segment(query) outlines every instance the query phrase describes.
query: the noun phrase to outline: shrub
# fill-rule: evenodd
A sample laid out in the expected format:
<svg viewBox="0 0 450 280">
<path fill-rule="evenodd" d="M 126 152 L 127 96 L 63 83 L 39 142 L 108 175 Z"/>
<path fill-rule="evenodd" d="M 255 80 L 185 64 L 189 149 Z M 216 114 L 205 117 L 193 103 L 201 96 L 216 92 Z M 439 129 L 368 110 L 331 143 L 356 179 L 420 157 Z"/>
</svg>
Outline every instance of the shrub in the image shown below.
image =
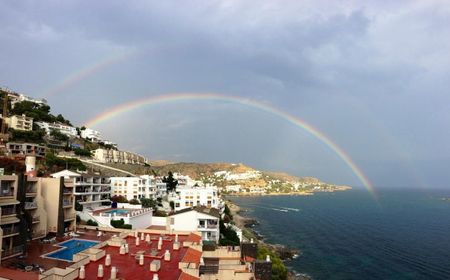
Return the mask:
<svg viewBox="0 0 450 280">
<path fill-rule="evenodd" d="M 82 205 L 77 201 L 75 201 L 75 210 L 78 211 L 83 211 L 83 205 Z"/>
<path fill-rule="evenodd" d="M 110 222 L 111 226 L 115 227 L 113 228 L 131 229 L 132 229 L 132 225 L 130 224 L 125 224 L 124 220 L 123 219 L 123 218 L 119 220 L 111 220 Z"/>
<path fill-rule="evenodd" d="M 90 219 L 86 222 L 87 225 L 92 226 L 98 226 L 98 223 L 97 222 Z"/>
<path fill-rule="evenodd" d="M 86 149 L 76 148 L 74 150 L 75 155 L 83 156 L 87 157 L 91 157 L 91 153 L 90 150 Z"/>
<path fill-rule="evenodd" d="M 133 205 L 137 205 L 141 204 L 140 201 L 134 198 L 134 199 L 129 200 L 129 203 Z"/>
<path fill-rule="evenodd" d="M 129 201 L 126 198 L 126 197 L 120 195 L 118 196 L 116 195 L 112 197 L 111 200 L 111 201 L 119 203 L 126 203 Z"/>
</svg>

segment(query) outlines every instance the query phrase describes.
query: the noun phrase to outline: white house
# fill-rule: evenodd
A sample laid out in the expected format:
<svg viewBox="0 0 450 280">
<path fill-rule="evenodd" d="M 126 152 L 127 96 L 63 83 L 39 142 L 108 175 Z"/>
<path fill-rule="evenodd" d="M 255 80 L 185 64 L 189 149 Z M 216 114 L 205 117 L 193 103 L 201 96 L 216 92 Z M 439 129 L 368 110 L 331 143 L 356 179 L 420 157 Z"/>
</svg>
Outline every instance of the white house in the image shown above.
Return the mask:
<svg viewBox="0 0 450 280">
<path fill-rule="evenodd" d="M 81 137 L 84 139 L 89 139 L 94 142 L 96 142 L 101 141 L 101 137 L 100 132 L 89 128 L 86 128 L 81 130 Z"/>
<path fill-rule="evenodd" d="M 240 192 L 241 188 L 241 185 L 237 184 L 239 185 L 229 185 L 225 186 L 226 191 L 231 192 Z"/>
<path fill-rule="evenodd" d="M 5 118 L 5 120 L 8 124 L 10 128 L 18 130 L 29 131 L 31 131 L 33 127 L 33 118 L 29 117 L 28 117 L 24 114 L 20 115 L 14 115 L 9 118 Z"/>
<path fill-rule="evenodd" d="M 218 194 L 217 187 L 213 186 L 194 186 L 190 187 L 177 187 L 176 191 L 177 193 L 177 197 L 174 201 L 175 205 L 175 212 L 186 208 L 197 206 L 205 206 L 209 208 L 219 208 L 219 199 Z"/>
<path fill-rule="evenodd" d="M 64 170 L 50 175 L 54 178 L 64 177 L 65 183 L 73 185 L 75 188 L 74 193 L 76 201 L 81 204 L 87 207 L 94 209 L 100 206 L 102 202 L 109 202 L 111 192 L 110 181 L 109 177 L 81 174 L 67 170 Z"/>
<path fill-rule="evenodd" d="M 52 130 L 56 130 L 63 134 L 64 134 L 71 137 L 76 137 L 77 135 L 77 131 L 75 127 L 58 122 L 51 123 L 45 122 L 36 122 L 36 123 L 40 128 L 45 130 L 48 135 L 50 134 Z"/>
<path fill-rule="evenodd" d="M 220 237 L 220 232 L 219 221 L 220 215 L 218 210 L 213 208 L 201 207 L 195 207 L 193 208 L 187 208 L 177 212 L 169 216 L 170 220 L 170 226 L 171 230 L 176 231 L 196 231 L 200 232 L 202 236 L 202 240 L 213 241 L 218 242 Z"/>
</svg>

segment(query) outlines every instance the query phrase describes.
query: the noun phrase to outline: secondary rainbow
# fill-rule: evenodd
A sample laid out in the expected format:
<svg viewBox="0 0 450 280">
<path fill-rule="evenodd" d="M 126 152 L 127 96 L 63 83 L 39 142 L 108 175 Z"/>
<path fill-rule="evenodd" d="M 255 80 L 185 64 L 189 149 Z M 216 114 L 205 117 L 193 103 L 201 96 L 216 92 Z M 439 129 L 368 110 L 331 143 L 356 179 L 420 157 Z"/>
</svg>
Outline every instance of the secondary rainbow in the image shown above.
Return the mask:
<svg viewBox="0 0 450 280">
<path fill-rule="evenodd" d="M 85 123 L 84 126 L 91 127 L 111 119 L 123 113 L 131 111 L 140 107 L 155 105 L 165 103 L 169 103 L 182 101 L 203 100 L 223 101 L 235 103 L 250 107 L 259 109 L 263 111 L 279 117 L 303 129 L 318 139 L 336 153 L 347 165 L 370 193 L 376 198 L 376 194 L 372 185 L 366 176 L 345 151 L 341 148 L 323 133 L 303 120 L 279 109 L 269 105 L 253 100 L 240 97 L 211 93 L 177 93 L 175 94 L 167 94 L 140 99 L 113 107 L 99 114 Z"/>
</svg>

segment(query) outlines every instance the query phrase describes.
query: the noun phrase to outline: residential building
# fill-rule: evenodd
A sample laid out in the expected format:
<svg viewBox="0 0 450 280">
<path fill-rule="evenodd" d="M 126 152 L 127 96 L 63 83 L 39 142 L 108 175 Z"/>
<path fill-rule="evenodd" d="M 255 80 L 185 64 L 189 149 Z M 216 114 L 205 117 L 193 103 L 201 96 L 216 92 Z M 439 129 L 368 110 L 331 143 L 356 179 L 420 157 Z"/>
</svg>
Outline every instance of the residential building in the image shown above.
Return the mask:
<svg viewBox="0 0 450 280">
<path fill-rule="evenodd" d="M 81 130 L 81 137 L 84 139 L 88 139 L 92 141 L 93 142 L 98 142 L 102 140 L 101 137 L 100 132 L 89 128 L 86 128 Z"/>
<path fill-rule="evenodd" d="M 154 197 L 158 198 L 167 195 L 167 184 L 163 182 L 161 177 L 157 176 L 156 177 L 152 175 L 143 175 L 139 177 L 142 178 L 144 182 L 144 184 L 148 186 L 150 190 Z"/>
<path fill-rule="evenodd" d="M 105 163 L 114 163 L 133 164 L 145 165 L 148 161 L 145 157 L 131 152 L 122 151 L 110 149 L 105 149 L 99 148 L 94 151 L 93 156 L 94 160 L 98 162 Z"/>
<path fill-rule="evenodd" d="M 24 114 L 20 115 L 14 115 L 10 117 L 5 119 L 10 129 L 11 128 L 17 130 L 27 131 L 31 131 L 33 128 L 33 118 L 29 117 L 28 117 Z"/>
<path fill-rule="evenodd" d="M 64 170 L 50 175 L 52 176 L 50 177 L 57 178 L 63 177 L 65 185 L 75 188 L 73 192 L 75 201 L 81 204 L 85 207 L 88 207 L 94 209 L 99 206 L 101 206 L 101 202 L 109 202 L 111 193 L 111 182 L 109 177 L 97 175 L 81 174 L 67 170 Z"/>
<path fill-rule="evenodd" d="M 48 136 L 52 132 L 50 131 L 55 130 L 70 137 L 76 137 L 77 135 L 77 131 L 75 127 L 65 124 L 58 122 L 51 123 L 45 122 L 36 122 L 36 123 L 40 128 L 45 130 Z"/>
<path fill-rule="evenodd" d="M 150 178 L 146 177 L 143 178 L 139 177 L 111 177 L 110 183 L 111 187 L 111 194 L 114 196 L 124 196 L 128 200 L 134 199 L 149 198 L 155 198 L 155 190 L 152 186 L 152 182 Z"/>
<path fill-rule="evenodd" d="M 72 180 L 67 180 L 64 178 L 39 178 L 42 185 L 42 192 L 45 202 L 45 208 L 48 214 L 47 223 L 47 232 L 61 235 L 66 232 L 76 230 L 76 213 L 75 208 L 74 185 Z"/>
<path fill-rule="evenodd" d="M 176 191 L 177 193 L 177 197 L 174 202 L 175 202 L 175 210 L 178 211 L 186 208 L 198 206 L 205 206 L 209 208 L 219 208 L 219 199 L 218 194 L 217 187 L 213 186 L 194 186 L 190 187 L 177 187 Z"/>
<path fill-rule="evenodd" d="M 1 87 L 0 90 L 8 93 L 8 98 L 11 103 L 13 109 L 15 105 L 15 104 L 19 102 L 26 101 L 32 102 L 37 104 L 40 105 L 47 105 L 47 100 L 43 99 L 36 99 L 13 91 L 7 88 Z"/>
<path fill-rule="evenodd" d="M 220 237 L 219 227 L 219 223 L 220 215 L 219 210 L 214 208 L 209 208 L 202 206 L 196 206 L 198 207 L 187 208 L 176 212 L 170 216 L 170 229 L 174 231 L 197 231 L 201 233 L 202 240 L 218 242 Z"/>
<path fill-rule="evenodd" d="M 17 194 L 19 182 L 17 176 L 0 176 L 0 207 L 1 211 L 0 220 L 0 237 L 1 253 L 0 262 L 5 259 L 22 254 L 25 242 L 21 236 L 21 230 L 24 235 L 24 228 L 20 226 L 20 223 L 23 218 L 20 213 L 20 202 L 18 201 Z"/>
<path fill-rule="evenodd" d="M 19 155 L 22 156 L 33 155 L 37 157 L 44 157 L 46 152 L 46 148 L 45 147 L 38 144 L 32 143 L 24 143 L 12 142 L 8 142 L 6 146 L 7 146 L 7 150 L 10 156 L 15 156 Z"/>
</svg>

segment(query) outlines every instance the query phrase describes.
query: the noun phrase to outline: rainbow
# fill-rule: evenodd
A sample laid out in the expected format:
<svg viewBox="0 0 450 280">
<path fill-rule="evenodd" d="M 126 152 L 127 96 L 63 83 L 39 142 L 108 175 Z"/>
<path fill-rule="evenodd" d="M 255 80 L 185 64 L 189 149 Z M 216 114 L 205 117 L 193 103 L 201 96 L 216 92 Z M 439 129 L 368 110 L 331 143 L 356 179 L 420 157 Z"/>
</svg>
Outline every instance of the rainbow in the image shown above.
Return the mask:
<svg viewBox="0 0 450 280">
<path fill-rule="evenodd" d="M 366 176 L 345 151 L 341 148 L 323 133 L 306 122 L 301 119 L 274 107 L 257 101 L 240 97 L 224 95 L 213 93 L 179 93 L 175 94 L 167 94 L 149 97 L 133 101 L 113 107 L 89 120 L 83 125 L 89 128 L 109 120 L 121 114 L 135 109 L 140 107 L 180 101 L 204 100 L 231 102 L 258 109 L 279 117 L 298 127 L 302 128 L 322 142 L 338 155 L 347 165 L 370 193 L 376 198 L 376 194 L 372 185 Z"/>
<path fill-rule="evenodd" d="M 136 54 L 135 50 L 118 56 L 116 55 L 105 59 L 95 63 L 89 65 L 79 70 L 72 73 L 52 87 L 44 92 L 40 97 L 47 99 L 65 91 L 72 86 L 81 81 L 97 73 L 110 66 L 120 62 L 128 60 L 132 56 Z"/>
</svg>

